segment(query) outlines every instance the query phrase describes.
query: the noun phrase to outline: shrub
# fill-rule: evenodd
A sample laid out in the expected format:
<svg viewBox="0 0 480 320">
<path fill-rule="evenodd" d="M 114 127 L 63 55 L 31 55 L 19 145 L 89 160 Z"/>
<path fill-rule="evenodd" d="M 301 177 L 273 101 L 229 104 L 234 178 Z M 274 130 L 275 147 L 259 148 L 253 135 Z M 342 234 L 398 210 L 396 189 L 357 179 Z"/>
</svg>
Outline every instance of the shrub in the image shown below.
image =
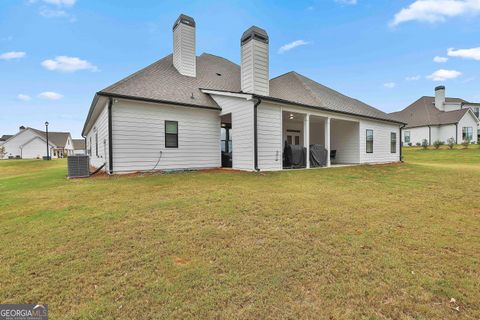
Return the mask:
<svg viewBox="0 0 480 320">
<path fill-rule="evenodd" d="M 410 143 L 409 141 L 408 146 L 410 146 L 411 148 L 412 144 L 411 141 Z M 480 145 L 480 141 L 479 139 L 479 143 Z"/>
<path fill-rule="evenodd" d="M 469 139 L 467 139 L 463 141 L 462 144 L 464 147 L 464 148 L 468 148 L 469 145 L 471 140 Z"/>
<path fill-rule="evenodd" d="M 434 149 L 439 149 L 440 146 L 444 145 L 444 142 L 439 140 L 435 140 L 437 141 L 434 141 L 433 146 L 436 148 Z"/>
<path fill-rule="evenodd" d="M 421 144 L 422 143 L 418 142 L 417 141 L 416 146 L 421 146 Z"/>
<path fill-rule="evenodd" d="M 449 149 L 453 149 L 454 146 L 456 141 L 455 140 L 453 137 L 452 137 L 447 140 L 447 144 L 449 148 Z"/>
</svg>

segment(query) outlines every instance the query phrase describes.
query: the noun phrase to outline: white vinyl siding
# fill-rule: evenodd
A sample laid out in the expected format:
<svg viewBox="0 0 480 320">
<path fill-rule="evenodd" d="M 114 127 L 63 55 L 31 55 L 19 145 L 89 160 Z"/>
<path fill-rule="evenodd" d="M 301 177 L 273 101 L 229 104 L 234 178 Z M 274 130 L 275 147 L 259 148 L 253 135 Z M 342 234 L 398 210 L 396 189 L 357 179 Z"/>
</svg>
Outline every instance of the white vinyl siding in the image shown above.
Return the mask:
<svg viewBox="0 0 480 320">
<path fill-rule="evenodd" d="M 473 131 L 471 143 L 477 143 L 478 136 L 476 131 L 478 127 L 478 124 L 476 120 L 473 115 L 469 112 L 462 117 L 458 124 L 458 143 L 462 143 L 463 141 L 462 135 L 462 131 L 464 127 L 471 127 Z"/>
<path fill-rule="evenodd" d="M 399 142 L 396 147 L 397 148 L 396 153 L 391 153 L 391 132 L 395 132 L 399 135 L 399 125 L 379 121 L 365 120 L 360 120 L 360 139 L 361 143 L 360 154 L 360 163 L 386 163 L 399 161 Z M 367 128 L 373 130 L 373 153 L 366 153 L 366 132 Z"/>
<path fill-rule="evenodd" d="M 352 164 L 360 162 L 359 127 L 359 123 L 351 121 L 341 121 L 333 119 L 330 124 L 330 145 L 331 150 L 336 150 L 336 156 L 333 163 L 341 163 Z"/>
<path fill-rule="evenodd" d="M 22 148 L 22 158 L 27 159 L 34 159 L 38 158 L 39 159 L 43 158 L 43 156 L 46 156 L 46 141 L 42 140 L 43 139 L 36 137 L 38 138 L 34 138 L 25 144 Z M 56 158 L 54 155 L 52 150 L 50 150 L 50 155 L 52 158 Z"/>
<path fill-rule="evenodd" d="M 182 74 L 187 76 L 196 77 L 196 64 L 195 41 L 195 27 L 190 26 L 180 23 L 175 29 L 173 33 L 174 38 L 173 59 L 173 63 L 181 75 Z"/>
<path fill-rule="evenodd" d="M 97 168 L 106 163 L 104 171 L 108 171 L 108 165 L 109 155 L 108 145 L 109 141 L 108 136 L 108 108 L 106 103 L 90 130 L 87 134 L 87 150 L 91 150 L 90 157 L 90 164 Z M 96 149 L 97 145 L 96 140 L 98 134 L 98 150 Z"/>
<path fill-rule="evenodd" d="M 418 143 L 422 143 L 422 139 L 427 139 L 428 142 L 429 136 L 429 131 L 428 127 L 418 127 L 416 128 L 407 128 L 403 130 L 402 131 L 402 141 L 405 141 L 405 131 L 411 132 L 410 133 L 410 143 L 414 146 Z M 409 146 L 407 145 L 409 144 L 404 142 L 404 146 Z"/>
<path fill-rule="evenodd" d="M 218 111 L 186 107 L 121 100 L 113 105 L 112 109 L 113 125 L 112 123 L 113 165 L 114 172 L 125 172 L 166 169 L 187 169 L 216 168 L 221 166 L 220 139 L 220 119 Z M 178 148 L 165 148 L 165 120 L 178 122 Z"/>
<path fill-rule="evenodd" d="M 278 106 L 270 104 L 266 102 L 262 102 L 258 107 L 257 112 L 258 151 L 258 163 L 259 169 L 263 171 L 278 170 L 282 170 L 282 115 L 281 108 Z"/>
<path fill-rule="evenodd" d="M 36 133 L 29 129 L 26 129 L 21 132 L 4 143 L 3 146 L 5 149 L 5 154 L 4 158 L 8 158 L 10 156 L 14 157 L 19 156 L 25 159 L 33 158 L 42 157 L 47 155 L 46 141 L 42 140 Z M 50 140 L 50 155 L 53 159 L 54 156 L 52 150 L 53 146 Z M 41 144 L 44 147 L 40 147 Z"/>
<path fill-rule="evenodd" d="M 267 96 L 269 95 L 269 73 L 268 69 L 269 63 L 269 53 L 268 44 L 253 39 L 241 46 L 241 85 L 242 91 Z"/>
<path fill-rule="evenodd" d="M 231 113 L 232 117 L 232 168 L 242 170 L 254 170 L 254 120 L 253 101 L 248 101 L 242 98 L 215 95 L 211 97 L 222 107 L 222 115 Z M 220 124 L 218 127 L 218 131 L 220 134 Z"/>
</svg>

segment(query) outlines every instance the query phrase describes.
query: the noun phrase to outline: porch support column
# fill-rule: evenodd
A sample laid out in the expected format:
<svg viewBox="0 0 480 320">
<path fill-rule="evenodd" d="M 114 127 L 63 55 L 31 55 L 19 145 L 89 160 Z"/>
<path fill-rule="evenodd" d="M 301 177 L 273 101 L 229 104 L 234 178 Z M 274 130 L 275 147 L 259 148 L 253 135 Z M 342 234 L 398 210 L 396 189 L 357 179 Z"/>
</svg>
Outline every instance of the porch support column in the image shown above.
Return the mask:
<svg viewBox="0 0 480 320">
<path fill-rule="evenodd" d="M 327 167 L 330 167 L 331 165 L 330 152 L 330 126 L 331 118 L 329 117 L 327 117 L 325 121 L 325 147 L 327 151 Z"/>
<path fill-rule="evenodd" d="M 310 123 L 309 118 L 310 120 L 310 115 L 308 112 L 305 116 L 304 123 L 304 145 L 306 149 L 306 168 L 310 168 L 310 163 L 309 156 L 310 152 L 309 148 L 310 142 Z"/>
</svg>

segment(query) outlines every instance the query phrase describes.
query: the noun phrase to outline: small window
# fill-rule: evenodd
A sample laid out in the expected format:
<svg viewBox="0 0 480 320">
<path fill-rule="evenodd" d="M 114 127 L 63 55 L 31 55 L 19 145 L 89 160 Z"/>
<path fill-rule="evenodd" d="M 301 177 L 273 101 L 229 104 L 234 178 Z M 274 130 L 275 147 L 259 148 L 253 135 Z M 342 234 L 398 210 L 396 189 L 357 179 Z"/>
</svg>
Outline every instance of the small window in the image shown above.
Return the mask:
<svg viewBox="0 0 480 320">
<path fill-rule="evenodd" d="M 98 133 L 95 133 L 95 145 L 96 153 L 96 157 L 99 157 L 98 148 Z"/>
<path fill-rule="evenodd" d="M 369 129 L 367 129 L 366 132 L 366 153 L 373 153 L 373 130 Z"/>
<path fill-rule="evenodd" d="M 168 148 L 178 148 L 178 122 L 176 121 L 165 121 L 165 147 Z"/>
<path fill-rule="evenodd" d="M 397 143 L 396 134 L 395 132 L 391 132 L 391 153 L 396 153 L 396 148 L 397 150 L 396 145 Z"/>
<path fill-rule="evenodd" d="M 91 156 L 92 154 L 92 137 L 90 136 L 89 140 L 88 155 Z"/>
<path fill-rule="evenodd" d="M 462 137 L 463 141 L 471 141 L 473 138 L 473 128 L 471 127 L 463 127 L 462 133 Z"/>
<path fill-rule="evenodd" d="M 410 131 L 404 131 L 404 141 L 405 143 L 409 143 L 411 142 L 410 139 Z"/>
</svg>

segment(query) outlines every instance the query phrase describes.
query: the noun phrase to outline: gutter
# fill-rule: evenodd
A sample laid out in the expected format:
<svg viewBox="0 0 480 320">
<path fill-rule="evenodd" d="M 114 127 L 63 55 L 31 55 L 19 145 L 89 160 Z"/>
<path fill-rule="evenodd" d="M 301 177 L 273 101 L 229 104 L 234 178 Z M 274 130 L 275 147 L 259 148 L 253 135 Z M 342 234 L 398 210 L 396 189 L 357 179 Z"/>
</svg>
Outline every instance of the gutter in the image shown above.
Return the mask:
<svg viewBox="0 0 480 320">
<path fill-rule="evenodd" d="M 455 140 L 456 144 L 458 144 L 458 123 L 459 122 L 455 123 L 456 130 L 454 131 L 456 131 L 456 135 Z"/>
<path fill-rule="evenodd" d="M 402 151 L 403 147 L 403 143 L 402 132 L 406 125 L 407 124 L 405 124 L 400 127 L 400 155 L 399 153 L 400 158 L 400 162 L 404 163 L 403 159 L 403 155 Z"/>
<path fill-rule="evenodd" d="M 358 114 L 345 111 L 333 110 L 325 107 L 315 106 L 299 103 L 291 101 L 278 98 L 271 97 L 258 95 L 254 94 L 253 97 L 259 99 L 287 104 L 311 109 L 316 110 L 322 110 L 331 113 L 336 113 L 363 118 L 371 119 L 379 121 L 389 122 L 404 125 L 407 123 L 391 119 L 388 119 L 371 116 Z"/>
<path fill-rule="evenodd" d="M 428 125 L 429 131 L 429 145 L 431 145 L 431 127 L 432 126 Z"/>
<path fill-rule="evenodd" d="M 254 109 L 254 168 L 256 172 L 260 171 L 259 167 L 258 166 L 258 138 L 257 119 L 258 107 L 261 103 L 262 101 L 259 97 L 255 98 Z"/>
<path fill-rule="evenodd" d="M 113 141 L 112 132 L 112 114 L 113 98 L 109 96 L 108 107 L 108 139 L 109 147 L 108 145 L 109 153 L 109 157 L 108 161 L 109 167 L 109 173 L 112 174 L 113 172 L 113 148 L 112 139 Z"/>
<path fill-rule="evenodd" d="M 217 107 L 199 105 L 193 104 L 176 102 L 172 101 L 156 99 L 145 98 L 133 96 L 119 94 L 111 93 L 97 92 L 96 95 L 114 98 L 138 101 L 168 104 L 177 106 L 190 107 L 205 109 L 216 110 L 221 110 L 221 108 Z"/>
</svg>

